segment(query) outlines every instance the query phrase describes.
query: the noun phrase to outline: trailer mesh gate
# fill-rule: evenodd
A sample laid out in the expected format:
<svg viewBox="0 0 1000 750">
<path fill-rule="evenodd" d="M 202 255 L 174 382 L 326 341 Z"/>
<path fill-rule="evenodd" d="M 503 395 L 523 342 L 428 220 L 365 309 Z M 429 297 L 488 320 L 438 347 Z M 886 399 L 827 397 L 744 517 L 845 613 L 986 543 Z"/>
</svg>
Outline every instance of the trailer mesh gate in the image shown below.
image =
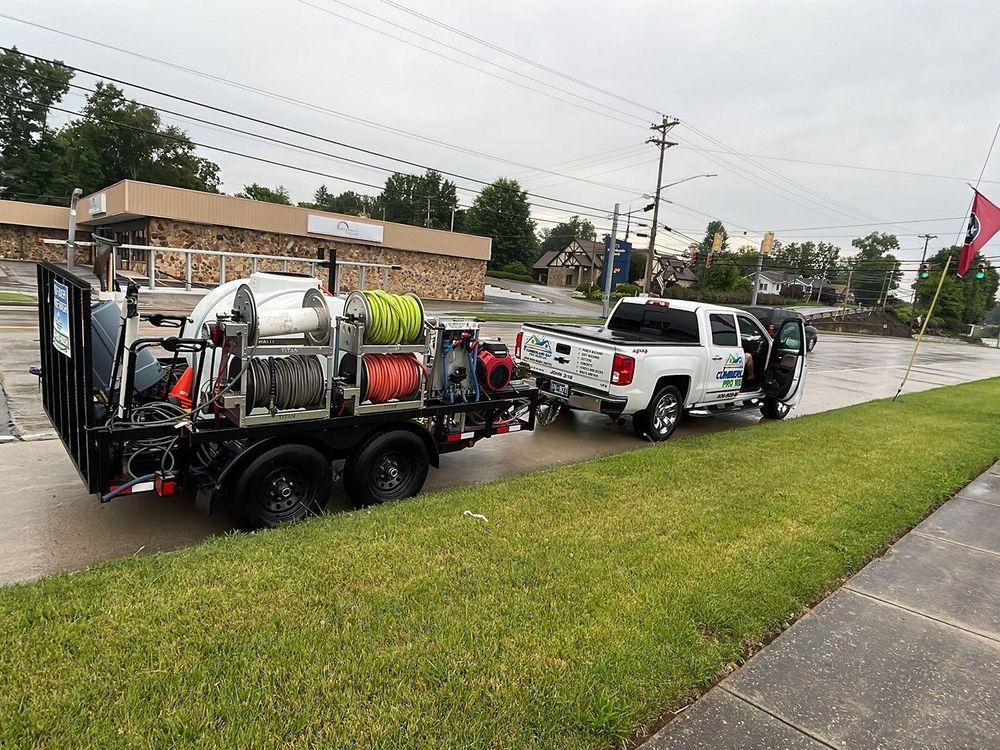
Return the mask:
<svg viewBox="0 0 1000 750">
<path fill-rule="evenodd" d="M 37 268 L 42 400 L 45 411 L 91 493 L 102 490 L 106 472 L 102 455 L 107 449 L 99 444 L 93 429 L 97 426 L 93 393 L 93 380 L 91 340 L 91 287 L 87 282 L 59 267 L 47 262 L 40 262 Z"/>
</svg>

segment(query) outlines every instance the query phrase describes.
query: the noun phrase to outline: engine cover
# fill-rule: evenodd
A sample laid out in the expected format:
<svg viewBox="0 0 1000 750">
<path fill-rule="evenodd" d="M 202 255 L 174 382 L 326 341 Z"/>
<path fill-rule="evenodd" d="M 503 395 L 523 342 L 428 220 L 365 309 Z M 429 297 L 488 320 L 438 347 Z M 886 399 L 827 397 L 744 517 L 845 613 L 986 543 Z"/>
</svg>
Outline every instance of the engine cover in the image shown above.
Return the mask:
<svg viewBox="0 0 1000 750">
<path fill-rule="evenodd" d="M 515 365 L 507 346 L 501 342 L 481 342 L 478 354 L 476 372 L 477 379 L 481 388 L 490 392 L 502 391 L 507 388 L 511 380 Z"/>
</svg>

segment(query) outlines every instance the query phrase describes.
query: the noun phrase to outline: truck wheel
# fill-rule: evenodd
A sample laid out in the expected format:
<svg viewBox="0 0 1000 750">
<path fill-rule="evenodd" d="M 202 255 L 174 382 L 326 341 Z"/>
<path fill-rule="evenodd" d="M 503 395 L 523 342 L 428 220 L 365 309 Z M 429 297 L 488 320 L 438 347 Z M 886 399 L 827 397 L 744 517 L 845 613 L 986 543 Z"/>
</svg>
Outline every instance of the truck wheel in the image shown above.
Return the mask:
<svg viewBox="0 0 1000 750">
<path fill-rule="evenodd" d="M 667 384 L 657 391 L 653 396 L 648 407 L 632 416 L 633 429 L 637 436 L 650 439 L 654 442 L 660 442 L 670 437 L 676 428 L 682 413 L 682 398 L 678 388 Z"/>
<path fill-rule="evenodd" d="M 790 411 L 790 406 L 770 398 L 766 398 L 761 405 L 760 410 L 762 414 L 766 419 L 773 420 L 780 420 L 785 418 Z"/>
<path fill-rule="evenodd" d="M 309 445 L 290 443 L 271 448 L 251 461 L 236 483 L 232 497 L 234 508 L 243 521 L 252 528 L 273 527 L 301 520 L 321 513 L 329 498 L 332 486 L 331 463 L 318 451 Z"/>
<path fill-rule="evenodd" d="M 396 430 L 375 436 L 354 453 L 345 466 L 344 477 L 345 491 L 352 502 L 359 506 L 371 503 L 379 503 L 406 498 L 417 494 L 424 484 L 429 468 L 429 458 L 426 446 L 421 438 L 412 432 L 405 430 Z"/>
</svg>

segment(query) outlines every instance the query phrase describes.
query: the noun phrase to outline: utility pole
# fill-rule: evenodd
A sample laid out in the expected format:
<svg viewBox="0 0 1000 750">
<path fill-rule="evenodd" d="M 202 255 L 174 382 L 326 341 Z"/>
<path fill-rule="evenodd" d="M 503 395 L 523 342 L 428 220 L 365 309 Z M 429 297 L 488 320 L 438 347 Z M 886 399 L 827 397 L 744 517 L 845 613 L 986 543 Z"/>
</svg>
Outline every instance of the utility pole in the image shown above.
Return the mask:
<svg viewBox="0 0 1000 750">
<path fill-rule="evenodd" d="M 77 207 L 78 201 L 82 194 L 82 189 L 76 188 L 72 191 L 69 210 L 69 220 L 66 246 L 67 254 L 67 269 L 73 269 L 75 262 L 75 255 L 76 245 L 75 240 L 77 221 Z"/>
<path fill-rule="evenodd" d="M 888 289 L 892 272 L 891 270 L 887 270 L 879 300 L 881 304 L 882 309 L 885 309 L 885 305 L 886 297 L 888 293 Z"/>
<path fill-rule="evenodd" d="M 921 259 L 921 266 L 925 261 L 929 242 L 931 239 L 935 239 L 938 237 L 936 235 L 928 234 L 918 236 L 926 241 L 925 242 Z"/>
<path fill-rule="evenodd" d="M 456 208 L 454 206 L 451 210 L 450 231 L 454 233 L 454 225 L 456 212 Z"/>
<path fill-rule="evenodd" d="M 604 258 L 604 268 L 605 272 L 604 285 L 602 293 L 602 314 L 605 319 L 608 317 L 610 309 L 610 298 L 612 286 L 612 278 L 614 274 L 614 269 L 616 249 L 617 242 L 616 241 L 620 204 L 616 203 L 614 207 L 614 211 L 609 246 L 605 251 Z"/>
<path fill-rule="evenodd" d="M 431 196 L 426 196 L 427 204 L 425 225 L 427 228 L 431 228 Z"/>
<path fill-rule="evenodd" d="M 648 139 L 646 143 L 652 143 L 659 146 L 659 155 L 657 184 L 654 199 L 652 226 L 650 231 L 649 244 L 646 260 L 643 289 L 648 294 L 651 290 L 656 233 L 658 226 L 658 217 L 661 195 L 664 156 L 666 149 L 677 144 L 666 139 L 668 131 L 679 123 L 678 119 L 664 115 L 660 124 L 651 126 L 651 130 L 656 131 L 658 135 Z"/>
<path fill-rule="evenodd" d="M 928 234 L 918 236 L 925 240 L 923 251 L 919 268 L 922 269 L 925 262 L 929 241 L 938 237 L 936 235 Z M 919 285 L 920 277 L 920 272 L 918 269 L 918 275 L 916 284 L 914 288 L 914 299 L 912 304 L 914 315 L 917 309 L 916 303 L 917 299 L 917 285 Z"/>
<path fill-rule="evenodd" d="M 853 275 L 853 267 L 849 268 L 843 304 L 843 312 L 842 314 L 846 315 L 847 306 L 850 294 L 852 277 Z"/>
<path fill-rule="evenodd" d="M 774 234 L 769 231 L 763 237 L 757 259 L 757 267 L 752 295 L 751 306 L 755 306 L 757 302 L 764 255 L 769 253 L 773 242 Z"/>
</svg>

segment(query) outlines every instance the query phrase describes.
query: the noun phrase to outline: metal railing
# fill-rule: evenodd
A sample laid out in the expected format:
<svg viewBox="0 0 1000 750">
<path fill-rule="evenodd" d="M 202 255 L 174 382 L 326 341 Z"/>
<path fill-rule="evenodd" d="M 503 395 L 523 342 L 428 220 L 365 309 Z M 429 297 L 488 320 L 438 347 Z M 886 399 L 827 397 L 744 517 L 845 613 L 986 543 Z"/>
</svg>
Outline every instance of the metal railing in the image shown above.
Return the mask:
<svg viewBox="0 0 1000 750">
<path fill-rule="evenodd" d="M 226 283 L 227 258 L 250 262 L 251 273 L 256 272 L 261 261 L 278 261 L 280 272 L 288 272 L 289 263 L 305 265 L 311 275 L 317 276 L 319 267 L 325 267 L 326 261 L 316 258 L 199 249 L 129 244 L 114 244 L 114 250 L 145 251 L 146 277 L 148 288 L 154 292 L 157 288 L 156 254 L 161 253 L 179 253 L 184 254 L 182 283 L 185 290 L 190 291 L 199 283 L 214 286 Z M 402 265 L 337 260 L 333 294 L 339 294 L 342 269 L 351 268 L 357 269 L 358 280 L 357 289 L 364 290 L 369 272 L 381 273 L 382 289 L 388 288 L 390 271 L 402 270 Z M 199 282 L 193 280 L 193 256 L 218 257 L 218 280 Z M 66 245 L 66 240 L 40 239 L 41 244 L 52 245 Z M 76 247 L 89 247 L 94 244 L 90 242 L 77 242 Z M 161 269 L 160 275 L 165 275 Z"/>
</svg>

